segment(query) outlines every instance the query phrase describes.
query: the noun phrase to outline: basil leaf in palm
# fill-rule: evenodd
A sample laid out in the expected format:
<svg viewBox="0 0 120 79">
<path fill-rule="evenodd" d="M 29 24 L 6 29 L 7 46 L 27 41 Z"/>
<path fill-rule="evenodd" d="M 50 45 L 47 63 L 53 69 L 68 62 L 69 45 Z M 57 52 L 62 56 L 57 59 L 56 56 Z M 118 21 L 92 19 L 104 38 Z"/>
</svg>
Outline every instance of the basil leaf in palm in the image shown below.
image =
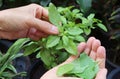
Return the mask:
<svg viewBox="0 0 120 79">
<path fill-rule="evenodd" d="M 94 79 L 94 78 L 96 75 L 99 69 L 99 67 L 97 63 L 98 62 L 96 62 L 86 54 L 84 53 L 82 53 L 79 58 L 68 64 L 63 65 L 58 68 L 57 73 L 58 76 L 65 76 L 63 75 L 68 76 L 72 76 L 81 78 L 86 79 Z"/>
</svg>

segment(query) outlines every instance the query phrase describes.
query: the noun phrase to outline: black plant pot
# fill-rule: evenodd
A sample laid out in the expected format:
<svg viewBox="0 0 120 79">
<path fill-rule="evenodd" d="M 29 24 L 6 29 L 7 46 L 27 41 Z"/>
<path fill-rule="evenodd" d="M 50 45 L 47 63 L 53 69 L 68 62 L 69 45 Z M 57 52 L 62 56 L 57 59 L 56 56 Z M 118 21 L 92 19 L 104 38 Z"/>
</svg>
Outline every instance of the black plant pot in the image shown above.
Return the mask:
<svg viewBox="0 0 120 79">
<path fill-rule="evenodd" d="M 40 78 L 47 70 L 44 66 L 42 61 L 38 59 L 38 60 L 33 61 L 36 63 L 33 63 L 32 67 L 31 67 L 29 75 L 30 77 L 30 79 L 40 79 Z"/>
<path fill-rule="evenodd" d="M 108 79 L 120 79 L 120 68 L 116 68 L 115 70 L 111 71 L 107 78 Z"/>
<path fill-rule="evenodd" d="M 119 68 L 119 66 L 113 63 L 108 59 L 106 59 L 106 67 L 108 71 L 108 74 L 112 71 L 116 69 L 117 68 Z"/>
<path fill-rule="evenodd" d="M 29 71 L 29 67 L 30 69 L 31 63 L 29 57 L 27 57 L 21 56 L 23 57 L 19 57 L 13 60 L 13 62 L 12 62 L 17 71 L 17 72 L 21 72 L 24 71 L 28 73 Z M 4 40 L 0 40 L 0 51 L 2 51 L 2 53 L 6 53 L 9 48 L 14 42 L 15 41 Z M 26 77 L 20 77 L 18 76 L 13 79 L 29 79 L 29 78 L 28 74 Z M 23 52 L 18 52 L 21 53 Z"/>
<path fill-rule="evenodd" d="M 13 42 L 6 40 L 0 40 L 0 51 L 2 51 L 2 53 L 6 53 L 9 48 L 13 43 Z"/>
<path fill-rule="evenodd" d="M 107 55 L 106 60 L 106 67 L 108 70 L 108 74 L 112 72 L 110 71 L 114 71 L 113 70 L 120 67 L 118 64 L 120 63 L 115 63 L 113 62 L 114 58 L 114 54 L 115 56 L 114 51 L 107 51 L 107 53 L 106 57 Z"/>
<path fill-rule="evenodd" d="M 26 72 L 26 76 L 18 76 L 13 79 L 29 79 L 29 77 L 28 73 L 31 66 L 31 63 L 29 57 L 25 56 L 27 57 L 24 56 L 20 56 L 22 57 L 19 57 L 14 60 L 13 59 L 13 64 L 19 74 L 21 72 Z"/>
</svg>

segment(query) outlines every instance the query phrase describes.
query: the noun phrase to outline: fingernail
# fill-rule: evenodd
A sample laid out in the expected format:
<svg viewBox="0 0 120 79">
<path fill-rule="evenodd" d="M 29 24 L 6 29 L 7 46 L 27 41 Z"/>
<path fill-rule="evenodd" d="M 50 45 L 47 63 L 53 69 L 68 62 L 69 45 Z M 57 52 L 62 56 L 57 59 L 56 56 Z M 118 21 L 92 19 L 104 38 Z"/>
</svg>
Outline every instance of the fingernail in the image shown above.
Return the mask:
<svg viewBox="0 0 120 79">
<path fill-rule="evenodd" d="M 56 26 L 52 26 L 51 31 L 53 33 L 58 34 L 59 32 L 57 27 Z"/>
</svg>

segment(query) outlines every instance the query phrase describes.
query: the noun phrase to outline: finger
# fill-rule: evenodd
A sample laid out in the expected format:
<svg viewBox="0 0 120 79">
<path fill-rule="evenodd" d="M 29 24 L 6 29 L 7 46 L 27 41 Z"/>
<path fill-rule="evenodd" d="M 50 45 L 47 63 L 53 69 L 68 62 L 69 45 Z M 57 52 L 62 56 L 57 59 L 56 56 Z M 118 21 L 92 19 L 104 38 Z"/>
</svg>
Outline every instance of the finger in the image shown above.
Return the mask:
<svg viewBox="0 0 120 79">
<path fill-rule="evenodd" d="M 47 34 L 46 34 L 34 28 L 30 28 L 30 29 L 27 36 L 29 37 L 31 34 L 36 36 L 39 37 L 47 37 L 49 35 Z"/>
<path fill-rule="evenodd" d="M 92 45 L 92 49 L 90 53 L 90 57 L 95 60 L 96 59 L 97 51 L 98 47 L 102 44 L 101 43 L 100 41 L 96 39 L 97 40 L 94 40 Z"/>
<path fill-rule="evenodd" d="M 40 20 L 43 16 L 44 17 L 48 19 L 48 10 L 41 6 L 37 4 L 31 3 L 33 4 L 31 4 L 28 6 L 26 6 L 30 8 L 30 11 L 27 12 L 31 12 L 36 18 L 40 18 Z M 28 11 L 28 8 L 27 9 Z"/>
<path fill-rule="evenodd" d="M 100 46 L 97 50 L 97 55 L 96 60 L 98 63 L 100 68 L 105 68 L 105 63 L 106 55 L 106 51 L 104 47 L 102 46 Z"/>
<path fill-rule="evenodd" d="M 35 18 L 33 19 L 32 19 L 28 21 L 27 22 L 28 26 L 30 26 L 37 29 L 38 30 L 48 34 L 58 34 L 59 32 L 57 27 L 53 25 L 46 21 L 43 21 Z"/>
<path fill-rule="evenodd" d="M 41 39 L 41 37 L 37 37 L 37 36 L 31 34 L 29 37 L 31 39 L 37 41 Z"/>
<path fill-rule="evenodd" d="M 79 53 L 83 52 L 86 46 L 86 43 L 85 42 L 81 42 L 78 46 L 77 49 L 78 47 L 78 51 Z"/>
<path fill-rule="evenodd" d="M 34 34 L 38 37 L 40 37 L 44 38 L 48 36 L 49 35 L 42 32 L 38 31 Z"/>
<path fill-rule="evenodd" d="M 92 46 L 92 50 L 96 52 L 98 47 L 102 44 L 101 43 L 100 41 L 96 39 L 95 41 L 94 39 Z"/>
<path fill-rule="evenodd" d="M 96 39 L 94 37 L 90 37 L 87 42 L 85 50 L 85 51 L 89 56 L 90 50 L 91 52 L 93 41 Z"/>
<path fill-rule="evenodd" d="M 96 76 L 96 78 L 94 79 L 106 79 L 107 73 L 107 69 L 103 68 L 105 69 L 101 69 Z"/>
<path fill-rule="evenodd" d="M 42 7 L 40 7 L 36 9 L 36 17 L 42 19 L 40 18 L 47 20 L 49 20 L 48 14 L 48 10 Z"/>
</svg>

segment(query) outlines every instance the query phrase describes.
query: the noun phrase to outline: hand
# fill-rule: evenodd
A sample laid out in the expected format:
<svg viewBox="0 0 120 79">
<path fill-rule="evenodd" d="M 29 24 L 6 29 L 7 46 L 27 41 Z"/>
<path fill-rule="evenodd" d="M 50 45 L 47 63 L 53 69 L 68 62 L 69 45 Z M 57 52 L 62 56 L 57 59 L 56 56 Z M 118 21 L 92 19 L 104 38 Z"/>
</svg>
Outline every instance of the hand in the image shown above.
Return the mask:
<svg viewBox="0 0 120 79">
<path fill-rule="evenodd" d="M 3 39 L 15 39 L 28 37 L 34 40 L 39 40 L 40 38 L 48 36 L 50 34 L 58 34 L 58 29 L 54 25 L 50 24 L 48 18 L 49 20 L 48 15 L 48 11 L 44 8 L 43 7 L 36 4 L 31 4 L 26 6 L 15 8 L 9 9 L 1 11 L 0 12 L 0 38 Z"/>
<path fill-rule="evenodd" d="M 80 78 L 66 77 L 58 77 L 56 74 L 56 72 L 59 66 L 61 66 L 61 65 L 69 63 L 73 61 L 78 57 L 80 53 L 84 51 L 85 52 L 93 59 L 98 62 L 100 70 L 99 71 L 97 74 L 95 79 L 106 79 L 107 69 L 105 67 L 105 62 L 106 56 L 105 52 L 106 52 L 104 47 L 102 46 L 101 45 L 100 41 L 94 38 L 95 37 L 90 37 L 87 42 L 88 43 L 85 43 L 83 42 L 78 45 L 78 49 L 79 53 L 78 56 L 71 56 L 63 63 L 53 68 L 44 74 L 40 79 L 82 79 Z"/>
</svg>

